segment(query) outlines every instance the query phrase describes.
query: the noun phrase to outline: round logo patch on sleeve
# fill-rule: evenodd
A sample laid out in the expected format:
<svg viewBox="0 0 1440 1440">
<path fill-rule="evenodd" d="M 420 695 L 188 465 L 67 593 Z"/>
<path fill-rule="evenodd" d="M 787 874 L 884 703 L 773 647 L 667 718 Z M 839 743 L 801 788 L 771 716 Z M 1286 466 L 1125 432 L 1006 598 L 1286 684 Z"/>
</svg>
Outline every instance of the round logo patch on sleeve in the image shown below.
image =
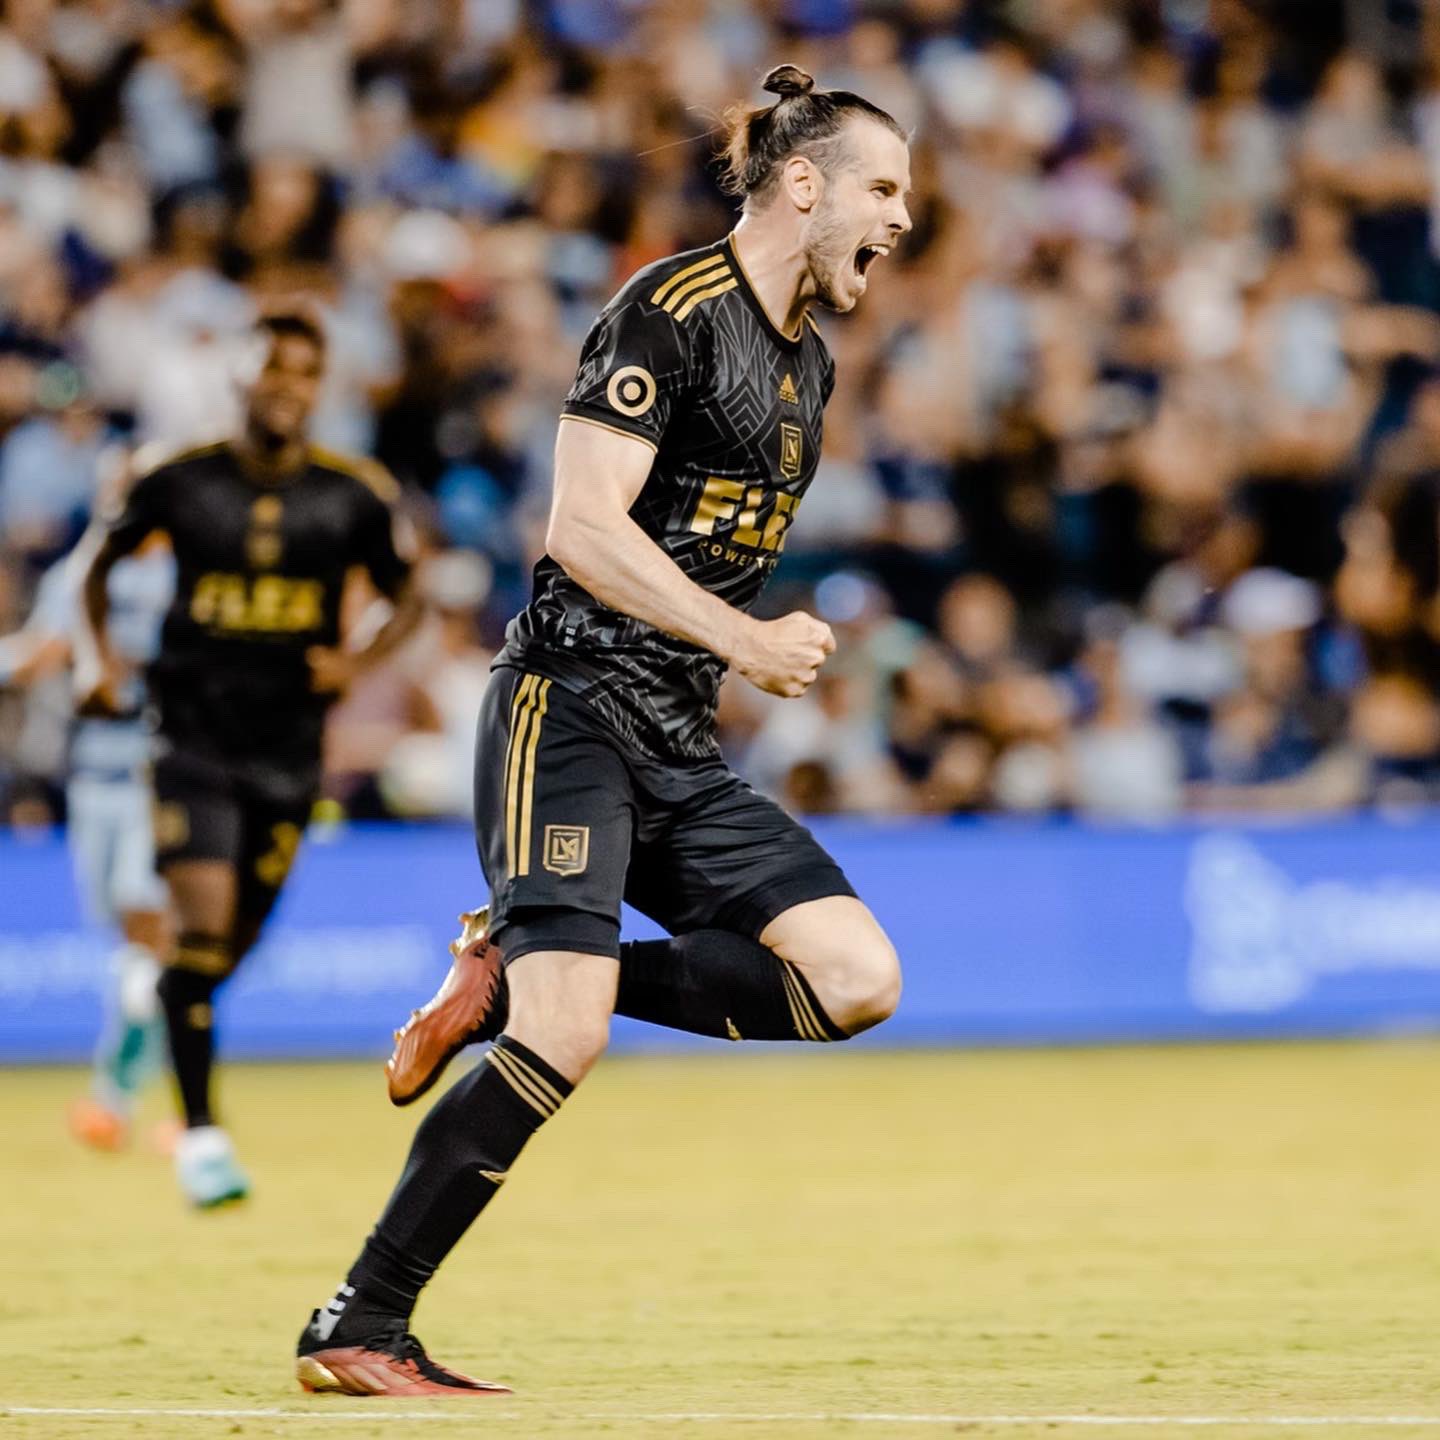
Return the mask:
<svg viewBox="0 0 1440 1440">
<path fill-rule="evenodd" d="M 654 377 L 649 371 L 639 365 L 629 365 L 617 370 L 611 377 L 607 386 L 606 395 L 609 402 L 616 411 L 630 418 L 637 418 L 647 413 L 654 405 L 657 395 L 657 385 Z"/>
</svg>

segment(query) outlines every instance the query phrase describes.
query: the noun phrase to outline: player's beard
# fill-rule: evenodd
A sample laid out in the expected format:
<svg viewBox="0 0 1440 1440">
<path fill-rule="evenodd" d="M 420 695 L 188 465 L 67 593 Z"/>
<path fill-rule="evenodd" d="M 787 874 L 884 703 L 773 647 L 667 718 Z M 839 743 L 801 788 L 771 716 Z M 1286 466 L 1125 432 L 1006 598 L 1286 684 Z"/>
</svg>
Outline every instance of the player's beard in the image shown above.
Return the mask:
<svg viewBox="0 0 1440 1440">
<path fill-rule="evenodd" d="M 835 204 L 833 191 L 826 191 L 814 216 L 804 252 L 819 303 L 832 310 L 841 311 L 851 308 L 836 291 L 836 282 L 843 265 L 850 262 L 854 250 L 849 235 L 853 222 L 848 222 Z"/>
</svg>

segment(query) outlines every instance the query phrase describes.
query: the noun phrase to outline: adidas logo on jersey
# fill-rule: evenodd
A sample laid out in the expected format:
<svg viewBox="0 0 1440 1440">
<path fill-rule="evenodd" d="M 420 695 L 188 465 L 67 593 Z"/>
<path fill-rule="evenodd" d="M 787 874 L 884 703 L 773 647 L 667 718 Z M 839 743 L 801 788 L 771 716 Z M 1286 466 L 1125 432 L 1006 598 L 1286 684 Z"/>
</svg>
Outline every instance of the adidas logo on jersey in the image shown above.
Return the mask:
<svg viewBox="0 0 1440 1440">
<path fill-rule="evenodd" d="M 790 373 L 786 371 L 779 388 L 778 397 L 781 402 L 793 405 L 798 405 L 799 401 L 798 393 Z"/>
</svg>

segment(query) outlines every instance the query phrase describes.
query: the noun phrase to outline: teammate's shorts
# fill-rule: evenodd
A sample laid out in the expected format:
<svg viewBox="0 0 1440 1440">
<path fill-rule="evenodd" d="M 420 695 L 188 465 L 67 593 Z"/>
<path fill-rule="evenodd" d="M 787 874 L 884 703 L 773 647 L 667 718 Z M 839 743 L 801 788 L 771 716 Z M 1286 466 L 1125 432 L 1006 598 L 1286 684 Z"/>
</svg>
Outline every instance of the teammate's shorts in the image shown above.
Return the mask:
<svg viewBox="0 0 1440 1440">
<path fill-rule="evenodd" d="M 477 846 L 491 893 L 491 931 L 507 961 L 539 948 L 617 955 L 622 898 L 673 934 L 716 927 L 758 938 L 771 920 L 794 905 L 823 897 L 855 895 L 841 869 L 803 826 L 740 779 L 720 760 L 668 764 L 637 753 L 585 702 L 550 680 L 511 668 L 499 668 L 485 694 L 478 727 L 475 784 Z M 516 934 L 507 945 L 505 930 L 513 924 Z"/>
<path fill-rule="evenodd" d="M 239 915 L 262 920 L 273 906 L 295 858 L 319 787 L 313 772 L 274 776 L 267 781 L 242 768 L 182 749 L 172 749 L 156 760 L 153 767 L 154 829 L 158 865 L 161 871 L 180 861 L 222 861 L 235 867 L 239 877 Z"/>
<path fill-rule="evenodd" d="M 140 778 L 100 778 L 82 773 L 73 776 L 67 788 L 67 834 L 79 887 L 92 918 L 112 923 L 127 912 L 164 910 L 166 903 L 165 887 L 156 870 L 149 786 Z"/>
</svg>

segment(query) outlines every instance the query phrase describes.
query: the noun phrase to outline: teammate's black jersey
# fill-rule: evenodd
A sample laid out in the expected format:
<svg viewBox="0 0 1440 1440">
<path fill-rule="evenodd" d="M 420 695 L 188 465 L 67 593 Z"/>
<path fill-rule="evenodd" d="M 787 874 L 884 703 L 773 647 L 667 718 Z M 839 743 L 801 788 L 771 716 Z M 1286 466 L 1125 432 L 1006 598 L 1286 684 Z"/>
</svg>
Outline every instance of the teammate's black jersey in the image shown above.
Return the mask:
<svg viewBox="0 0 1440 1440">
<path fill-rule="evenodd" d="M 812 322 L 792 339 L 770 323 L 729 240 L 667 259 L 636 273 L 603 311 L 588 336 L 563 415 L 637 437 L 656 449 L 653 469 L 629 514 L 691 580 L 743 611 L 751 608 L 775 567 L 797 508 L 814 474 L 821 442 L 823 410 L 833 387 L 834 364 Z M 716 656 L 600 604 L 546 555 L 535 568 L 532 603 L 511 623 L 498 663 L 542 674 L 585 699 L 640 750 L 659 757 L 704 758 L 715 755 L 714 712 L 725 665 Z"/>
<path fill-rule="evenodd" d="M 398 489 L 381 466 L 313 449 L 303 470 L 273 485 L 255 477 L 228 443 L 182 453 L 142 475 L 131 488 L 122 513 L 109 526 L 121 550 L 132 549 L 154 530 L 168 533 L 176 556 L 176 591 L 148 677 L 163 739 L 176 747 L 234 760 L 258 761 L 278 770 L 318 765 L 324 714 L 332 698 L 313 692 L 306 650 L 338 643 L 342 589 L 348 569 L 362 565 L 385 594 L 397 595 L 410 569 L 396 547 L 393 505 Z"/>
</svg>

